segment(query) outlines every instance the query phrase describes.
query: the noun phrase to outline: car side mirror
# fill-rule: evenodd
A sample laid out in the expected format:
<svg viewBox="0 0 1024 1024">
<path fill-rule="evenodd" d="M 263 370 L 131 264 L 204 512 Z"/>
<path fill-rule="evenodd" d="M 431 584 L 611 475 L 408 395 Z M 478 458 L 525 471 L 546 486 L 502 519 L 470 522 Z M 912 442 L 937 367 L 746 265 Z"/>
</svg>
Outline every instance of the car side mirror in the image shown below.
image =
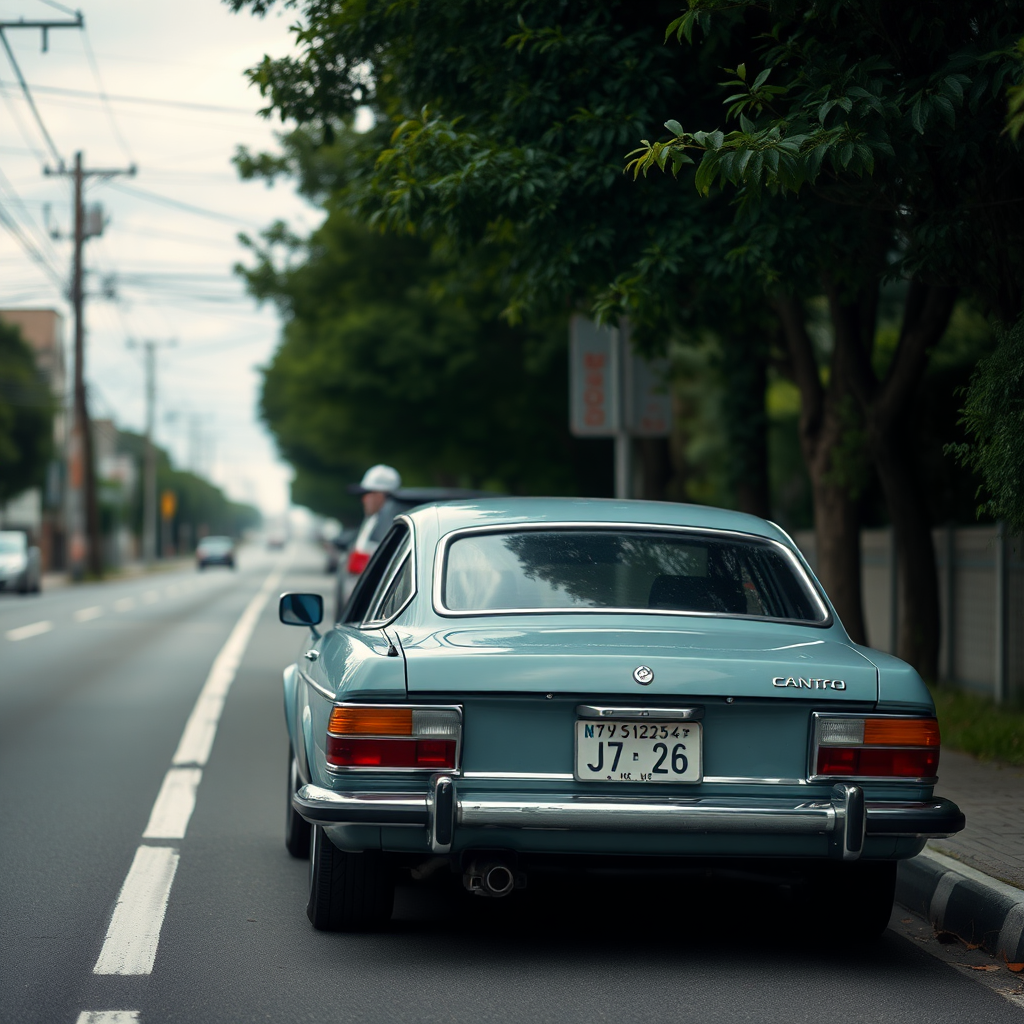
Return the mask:
<svg viewBox="0 0 1024 1024">
<path fill-rule="evenodd" d="M 279 618 L 281 622 L 287 625 L 303 626 L 313 628 L 323 620 L 324 604 L 322 596 L 318 594 L 306 593 L 285 593 L 280 596 L 279 607 Z"/>
</svg>

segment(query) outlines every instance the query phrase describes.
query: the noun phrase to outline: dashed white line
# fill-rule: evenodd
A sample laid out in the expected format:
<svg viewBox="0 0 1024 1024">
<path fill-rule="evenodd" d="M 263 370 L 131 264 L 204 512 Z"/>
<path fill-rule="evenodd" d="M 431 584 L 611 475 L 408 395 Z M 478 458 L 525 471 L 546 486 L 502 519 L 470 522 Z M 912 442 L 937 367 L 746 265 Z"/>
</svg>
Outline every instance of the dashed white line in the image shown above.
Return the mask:
<svg viewBox="0 0 1024 1024">
<path fill-rule="evenodd" d="M 183 768 L 171 768 L 166 775 L 142 838 L 151 839 L 183 839 L 195 805 L 197 791 L 203 771 L 197 767 Z"/>
<path fill-rule="evenodd" d="M 167 847 L 139 846 L 118 898 L 103 946 L 93 972 L 102 975 L 139 975 L 152 973 L 161 930 L 174 877 L 179 861 L 178 850 Z"/>
<path fill-rule="evenodd" d="M 272 590 L 279 582 L 282 574 L 275 572 L 270 576 L 242 614 L 226 643 L 217 656 L 184 730 L 172 762 L 174 766 L 191 765 L 203 766 L 208 759 L 225 700 L 248 642 Z"/>
<path fill-rule="evenodd" d="M 139 1024 L 139 1011 L 105 1010 L 103 1011 L 82 1011 L 77 1019 L 76 1024 Z"/>
<path fill-rule="evenodd" d="M 114 603 L 115 610 L 120 611 L 127 611 L 133 609 L 135 606 L 135 600 L 131 597 L 126 597 L 116 600 Z"/>
<path fill-rule="evenodd" d="M 157 590 L 149 590 L 144 593 L 142 599 L 144 604 L 152 604 L 157 602 L 161 598 Z"/>
<path fill-rule="evenodd" d="M 6 639 L 10 641 L 19 641 L 49 632 L 54 628 L 52 621 L 46 620 L 7 630 L 5 634 Z"/>
<path fill-rule="evenodd" d="M 272 571 L 246 608 L 215 659 L 189 719 L 150 816 L 143 839 L 183 839 L 195 806 L 197 790 L 214 740 L 224 702 L 252 633 L 271 595 L 282 579 L 284 569 Z M 143 845 L 138 848 L 116 904 L 105 940 L 93 972 L 102 975 L 142 975 L 152 973 L 160 934 L 179 857 L 177 848 Z M 136 1018 L 125 1017 L 114 1020 L 131 1021 Z M 104 1018 L 97 1018 L 97 1024 L 104 1024 Z M 125 1013 L 134 1011 L 107 1011 Z"/>
<path fill-rule="evenodd" d="M 103 613 L 103 608 L 100 606 L 90 606 L 76 611 L 73 615 L 74 620 L 78 622 L 86 622 L 101 616 Z"/>
</svg>

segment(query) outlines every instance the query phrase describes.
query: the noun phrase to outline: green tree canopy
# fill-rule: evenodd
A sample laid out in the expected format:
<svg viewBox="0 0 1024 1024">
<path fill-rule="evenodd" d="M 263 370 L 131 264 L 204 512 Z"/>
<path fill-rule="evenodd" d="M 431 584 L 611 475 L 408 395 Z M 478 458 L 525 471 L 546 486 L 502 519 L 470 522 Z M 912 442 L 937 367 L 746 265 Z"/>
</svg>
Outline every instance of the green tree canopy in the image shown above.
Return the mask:
<svg viewBox="0 0 1024 1024">
<path fill-rule="evenodd" d="M 304 189 L 329 211 L 324 223 L 306 241 L 293 237 L 281 225 L 269 230 L 254 248 L 255 264 L 243 270 L 252 294 L 279 304 L 285 319 L 282 344 L 266 369 L 260 407 L 285 457 L 296 467 L 293 497 L 326 514 L 339 515 L 354 504 L 344 491 L 371 464 L 382 461 L 396 465 L 407 483 L 474 486 L 514 492 L 572 493 L 601 487 L 590 449 L 569 437 L 566 421 L 566 339 L 563 322 L 535 318 L 513 326 L 499 316 L 502 304 L 483 273 L 473 273 L 468 284 L 441 255 L 420 237 L 376 232 L 353 220 L 335 192 L 339 166 L 351 159 L 344 146 L 360 144 L 357 138 L 312 151 L 301 132 L 290 139 L 287 160 L 298 172 Z"/>
</svg>

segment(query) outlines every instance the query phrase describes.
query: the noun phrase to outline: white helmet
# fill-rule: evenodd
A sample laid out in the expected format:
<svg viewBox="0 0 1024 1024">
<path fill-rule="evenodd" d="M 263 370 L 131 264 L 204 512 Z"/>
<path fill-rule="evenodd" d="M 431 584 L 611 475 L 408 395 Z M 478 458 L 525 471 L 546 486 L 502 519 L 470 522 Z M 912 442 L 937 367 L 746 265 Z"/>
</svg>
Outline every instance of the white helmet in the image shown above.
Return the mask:
<svg viewBox="0 0 1024 1024">
<path fill-rule="evenodd" d="M 382 464 L 376 464 L 366 471 L 358 487 L 353 489 L 356 493 L 381 492 L 390 494 L 399 489 L 401 485 L 401 478 L 399 473 L 392 467 Z"/>
</svg>

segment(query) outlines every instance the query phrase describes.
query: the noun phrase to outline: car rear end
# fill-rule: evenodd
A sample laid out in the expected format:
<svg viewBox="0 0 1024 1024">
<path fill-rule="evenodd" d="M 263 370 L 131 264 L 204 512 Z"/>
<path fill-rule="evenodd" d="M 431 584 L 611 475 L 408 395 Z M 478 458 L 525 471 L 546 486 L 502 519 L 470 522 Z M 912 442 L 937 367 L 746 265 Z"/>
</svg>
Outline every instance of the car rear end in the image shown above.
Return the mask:
<svg viewBox="0 0 1024 1024">
<path fill-rule="evenodd" d="M 448 536 L 437 550 L 429 606 L 395 622 L 391 632 L 406 661 L 406 691 L 401 701 L 339 700 L 321 722 L 326 787 L 310 786 L 298 794 L 306 819 L 318 822 L 341 850 L 381 849 L 414 861 L 431 853 L 463 872 L 467 887 L 488 893 L 491 867 L 502 885 L 559 863 L 594 864 L 615 860 L 705 869 L 738 863 L 815 875 L 821 865 L 838 865 L 851 906 L 871 904 L 873 928 L 888 914 L 896 860 L 917 854 L 929 836 L 949 835 L 964 826 L 957 807 L 932 795 L 938 767 L 939 735 L 928 690 L 908 666 L 852 644 L 794 550 L 771 538 L 602 528 L 565 540 L 569 527 L 487 528 Z M 734 593 L 716 576 L 718 562 L 731 568 Z"/>
</svg>

